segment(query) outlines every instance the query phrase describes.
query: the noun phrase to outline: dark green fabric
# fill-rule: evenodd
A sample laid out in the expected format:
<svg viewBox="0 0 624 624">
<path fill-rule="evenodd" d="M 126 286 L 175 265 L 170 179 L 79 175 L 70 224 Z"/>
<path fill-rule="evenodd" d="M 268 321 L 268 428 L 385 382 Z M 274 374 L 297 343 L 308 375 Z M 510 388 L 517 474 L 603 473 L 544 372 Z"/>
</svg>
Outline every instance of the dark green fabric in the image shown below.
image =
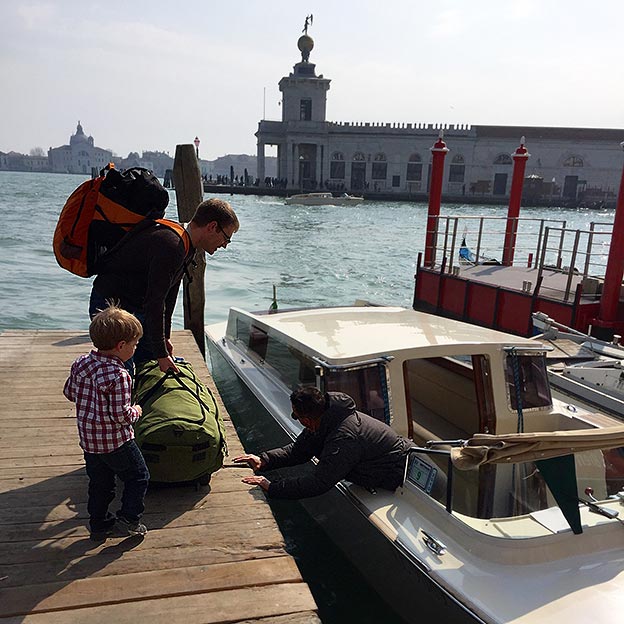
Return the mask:
<svg viewBox="0 0 624 624">
<path fill-rule="evenodd" d="M 181 482 L 198 480 L 211 474 L 222 467 L 224 457 L 227 453 L 224 426 L 215 401 L 207 387 L 199 380 L 188 362 L 176 362 L 181 373 L 174 375 L 161 373 L 156 360 L 138 364 L 134 389 L 135 402 L 143 407 L 143 415 L 135 425 L 136 440 L 149 468 L 152 480 L 156 482 Z"/>
<path fill-rule="evenodd" d="M 557 503 L 574 533 L 578 534 L 582 533 L 582 528 L 580 516 L 579 503 L 574 455 L 565 455 L 563 456 L 534 461 Z"/>
</svg>

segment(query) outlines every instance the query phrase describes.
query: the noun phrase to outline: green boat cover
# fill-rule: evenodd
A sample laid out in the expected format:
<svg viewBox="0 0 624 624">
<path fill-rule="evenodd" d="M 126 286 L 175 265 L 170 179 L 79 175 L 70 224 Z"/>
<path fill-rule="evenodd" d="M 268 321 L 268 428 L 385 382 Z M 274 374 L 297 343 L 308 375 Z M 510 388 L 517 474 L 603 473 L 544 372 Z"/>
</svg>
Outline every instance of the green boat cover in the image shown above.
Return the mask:
<svg viewBox="0 0 624 624">
<path fill-rule="evenodd" d="M 162 373 L 156 360 L 142 363 L 137 366 L 134 389 L 134 401 L 142 406 L 143 414 L 135 425 L 135 436 L 150 471 L 152 481 L 171 483 L 194 481 L 207 484 L 211 474 L 222 467 L 227 450 L 224 425 L 215 400 L 210 391 L 196 376 L 190 363 L 183 361 L 175 361 L 180 373 Z"/>
</svg>

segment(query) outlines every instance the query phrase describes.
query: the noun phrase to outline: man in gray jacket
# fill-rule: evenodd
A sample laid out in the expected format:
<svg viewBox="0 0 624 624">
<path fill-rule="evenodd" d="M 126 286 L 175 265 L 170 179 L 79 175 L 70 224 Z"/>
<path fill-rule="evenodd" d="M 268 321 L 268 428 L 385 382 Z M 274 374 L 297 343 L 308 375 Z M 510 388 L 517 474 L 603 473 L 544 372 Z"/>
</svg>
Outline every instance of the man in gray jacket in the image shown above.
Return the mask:
<svg viewBox="0 0 624 624">
<path fill-rule="evenodd" d="M 304 464 L 314 457 L 319 460 L 310 472 L 297 477 L 271 481 L 264 476 L 257 475 L 245 477 L 241 480 L 247 484 L 259 485 L 271 498 L 296 499 L 317 496 L 330 490 L 335 484 L 344 479 L 367 488 L 382 488 L 394 491 L 402 482 L 407 450 L 415 444 L 402 437 L 384 423 L 358 411 L 352 398 L 346 394 L 330 392 L 325 394 L 313 387 L 307 387 L 291 393 L 292 417 L 300 421 L 304 429 L 292 444 L 255 455 L 247 454 L 234 458 L 235 463 L 246 463 L 256 472 L 263 472 L 282 467 Z"/>
</svg>

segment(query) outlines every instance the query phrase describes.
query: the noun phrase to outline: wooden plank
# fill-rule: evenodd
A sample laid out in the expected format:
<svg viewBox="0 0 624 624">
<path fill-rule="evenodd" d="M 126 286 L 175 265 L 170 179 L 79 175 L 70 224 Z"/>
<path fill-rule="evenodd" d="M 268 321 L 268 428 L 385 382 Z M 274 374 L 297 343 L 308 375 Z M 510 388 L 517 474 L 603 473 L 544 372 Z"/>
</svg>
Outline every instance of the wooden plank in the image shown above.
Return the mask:
<svg viewBox="0 0 624 624">
<path fill-rule="evenodd" d="M 306 585 L 302 583 L 285 583 L 259 587 L 255 587 L 168 597 L 159 599 L 138 601 L 53 612 L 50 616 L 46 613 L 35 613 L 23 616 L 5 618 L 5 624 L 36 624 L 53 621 L 57 624 L 76 624 L 77 622 L 131 624 L 138 622 L 150 622 L 150 624 L 188 624 L 188 622 L 210 624 L 232 622 L 276 615 L 296 613 L 315 609 L 315 603 Z"/>
<path fill-rule="evenodd" d="M 132 573 L 127 575 L 80 579 L 72 583 L 61 581 L 22 586 L 18 588 L 0 589 L 0 617 L 4 617 L 83 607 L 190 594 L 221 591 L 234 588 L 257 587 L 278 583 L 300 583 L 300 575 L 294 561 L 289 557 L 283 556 L 269 559 L 261 559 L 232 563 L 224 563 L 183 568 Z"/>
</svg>

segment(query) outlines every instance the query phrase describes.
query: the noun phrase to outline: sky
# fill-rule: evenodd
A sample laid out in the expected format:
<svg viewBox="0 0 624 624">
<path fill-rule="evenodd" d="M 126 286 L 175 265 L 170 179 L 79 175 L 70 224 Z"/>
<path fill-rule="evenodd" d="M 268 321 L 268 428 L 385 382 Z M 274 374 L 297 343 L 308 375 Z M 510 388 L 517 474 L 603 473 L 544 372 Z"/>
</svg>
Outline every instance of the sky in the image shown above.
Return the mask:
<svg viewBox="0 0 624 624">
<path fill-rule="evenodd" d="M 255 131 L 261 118 L 281 120 L 279 82 L 301 58 L 296 45 L 308 13 L 314 16 L 308 32 L 316 42 L 310 56 L 318 74 L 331 79 L 327 108 L 329 121 L 508 125 L 624 128 L 624 0 L 401 0 L 241 0 L 234 2 L 203 0 L 108 2 L 85 0 L 0 0 L 0 151 L 28 152 L 67 144 L 80 119 L 86 134 L 94 136 L 95 144 L 124 157 L 131 151 L 158 150 L 174 154 L 176 145 L 200 138 L 200 157 L 210 160 L 225 154 L 256 153 Z"/>
</svg>

